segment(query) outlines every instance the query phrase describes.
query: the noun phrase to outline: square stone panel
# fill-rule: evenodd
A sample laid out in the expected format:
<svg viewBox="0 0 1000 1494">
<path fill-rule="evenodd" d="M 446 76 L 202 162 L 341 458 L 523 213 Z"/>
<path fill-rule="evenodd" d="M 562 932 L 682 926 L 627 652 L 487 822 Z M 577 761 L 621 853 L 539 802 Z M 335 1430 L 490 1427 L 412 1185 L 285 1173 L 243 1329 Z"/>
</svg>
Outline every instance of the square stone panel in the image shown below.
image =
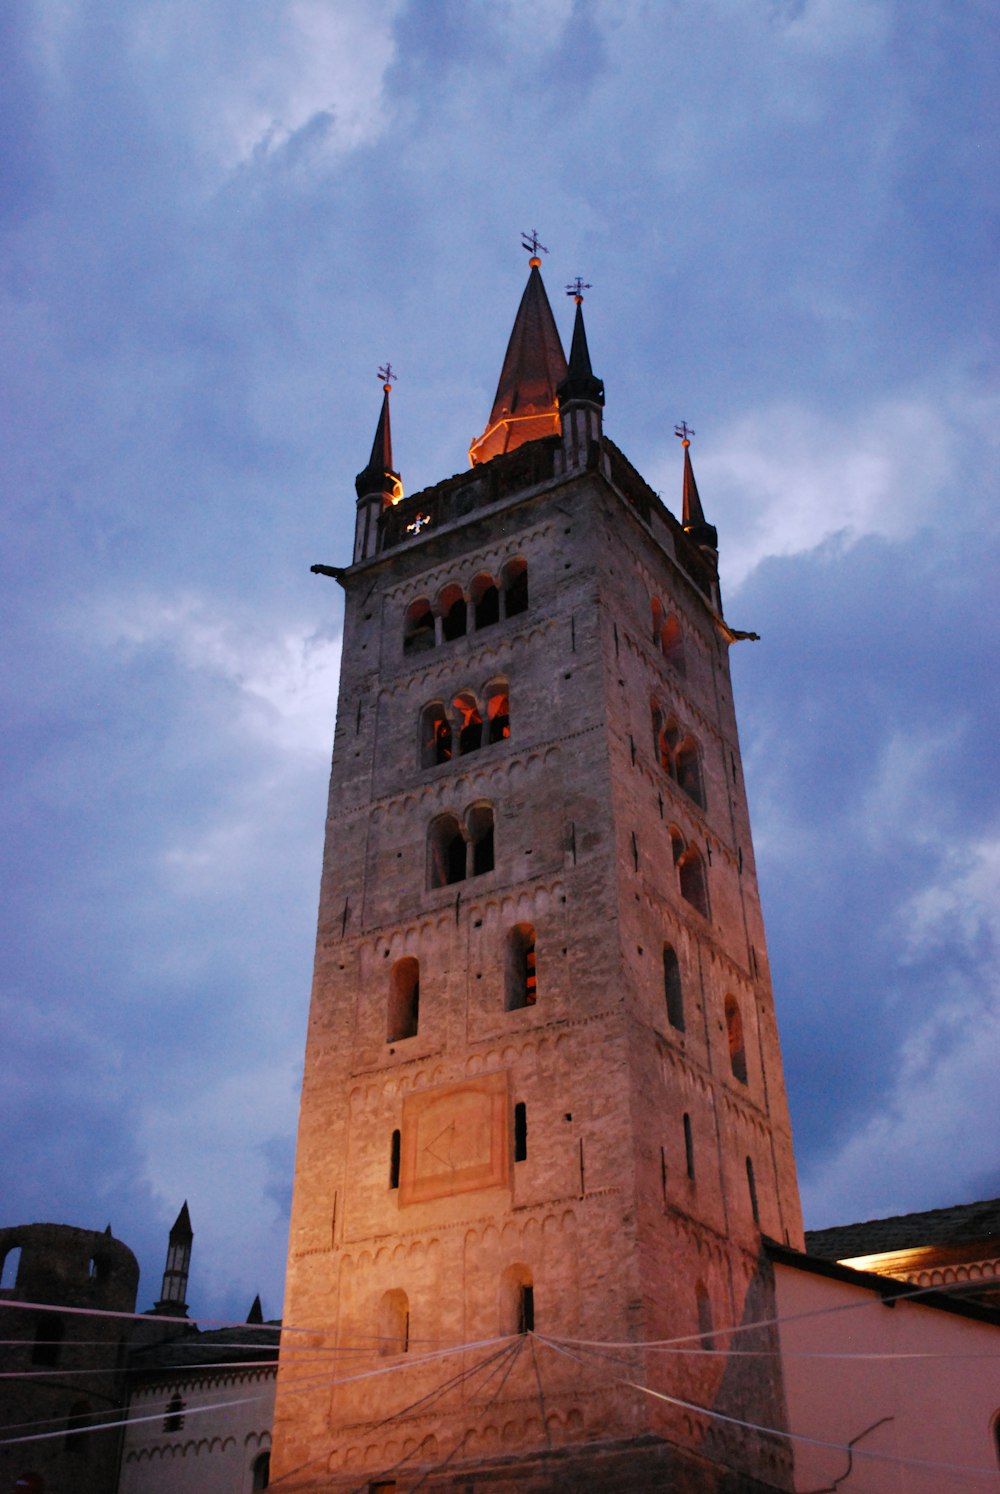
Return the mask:
<svg viewBox="0 0 1000 1494">
<path fill-rule="evenodd" d="M 401 1206 L 509 1184 L 509 1084 L 506 1070 L 485 1075 L 429 1091 L 407 1095 L 403 1100 L 399 1202 Z"/>
</svg>

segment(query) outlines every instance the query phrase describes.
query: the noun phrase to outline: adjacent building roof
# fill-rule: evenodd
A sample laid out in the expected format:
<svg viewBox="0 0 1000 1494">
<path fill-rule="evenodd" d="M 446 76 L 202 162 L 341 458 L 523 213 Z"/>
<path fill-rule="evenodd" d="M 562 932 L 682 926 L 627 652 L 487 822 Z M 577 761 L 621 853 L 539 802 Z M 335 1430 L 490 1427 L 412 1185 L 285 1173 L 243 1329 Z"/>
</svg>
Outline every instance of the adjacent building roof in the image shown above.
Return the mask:
<svg viewBox="0 0 1000 1494">
<path fill-rule="evenodd" d="M 973 1203 L 838 1226 L 823 1230 L 807 1231 L 805 1237 L 808 1254 L 827 1259 L 840 1260 L 935 1246 L 952 1247 L 966 1243 L 984 1243 L 994 1239 L 1000 1250 L 1000 1198 Z"/>
</svg>

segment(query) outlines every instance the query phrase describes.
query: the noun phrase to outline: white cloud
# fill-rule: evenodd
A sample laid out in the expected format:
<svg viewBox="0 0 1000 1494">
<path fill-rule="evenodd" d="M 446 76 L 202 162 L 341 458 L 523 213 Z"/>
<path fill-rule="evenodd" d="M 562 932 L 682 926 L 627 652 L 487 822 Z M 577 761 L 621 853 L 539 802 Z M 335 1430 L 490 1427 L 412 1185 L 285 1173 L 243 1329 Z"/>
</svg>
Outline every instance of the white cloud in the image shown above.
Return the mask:
<svg viewBox="0 0 1000 1494">
<path fill-rule="evenodd" d="M 341 639 L 317 635 L 303 625 L 286 623 L 282 630 L 269 618 L 262 621 L 190 594 L 174 601 L 145 596 L 129 599 L 106 599 L 101 606 L 98 623 L 104 645 L 124 645 L 129 648 L 166 647 L 188 672 L 207 673 L 237 688 L 244 704 L 246 726 L 280 749 L 298 754 L 327 757 L 332 736 L 341 656 Z"/>
<path fill-rule="evenodd" d="M 776 405 L 748 412 L 697 455 L 697 471 L 702 493 L 711 493 L 711 517 L 725 533 L 724 581 L 736 586 L 766 557 L 808 552 L 835 535 L 850 544 L 871 533 L 897 539 L 911 534 L 926 518 L 947 474 L 947 420 L 930 399 L 901 397 L 880 402 L 846 430 L 842 413 L 830 416 L 795 405 Z M 673 479 L 673 459 L 669 471 L 664 465 L 661 486 L 668 487 Z"/>
</svg>

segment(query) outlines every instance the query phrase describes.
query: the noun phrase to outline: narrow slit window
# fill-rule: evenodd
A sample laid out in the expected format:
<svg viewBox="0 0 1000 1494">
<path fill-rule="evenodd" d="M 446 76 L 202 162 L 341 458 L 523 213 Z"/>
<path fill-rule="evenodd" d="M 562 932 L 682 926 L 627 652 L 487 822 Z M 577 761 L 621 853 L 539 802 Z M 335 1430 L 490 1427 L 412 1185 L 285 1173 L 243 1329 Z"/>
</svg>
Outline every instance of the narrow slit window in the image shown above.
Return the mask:
<svg viewBox="0 0 1000 1494">
<path fill-rule="evenodd" d="M 514 1162 L 521 1162 L 527 1160 L 527 1129 L 526 1106 L 525 1102 L 517 1102 L 514 1108 Z"/>
<path fill-rule="evenodd" d="M 693 739 L 688 738 L 678 748 L 675 756 L 676 778 L 680 789 L 700 807 L 705 808 L 705 797 L 699 750 Z"/>
<path fill-rule="evenodd" d="M 682 1033 L 685 1027 L 682 986 L 678 959 L 673 947 L 668 944 L 663 947 L 663 962 L 664 996 L 669 1024 Z"/>
<path fill-rule="evenodd" d="M 680 892 L 682 897 L 706 919 L 709 915 L 706 879 L 704 865 L 698 851 L 689 846 L 678 862 Z"/>
<path fill-rule="evenodd" d="M 399 1189 L 401 1149 L 401 1133 L 398 1128 L 393 1130 L 391 1137 L 390 1148 L 389 1184 L 390 1191 Z"/>
<path fill-rule="evenodd" d="M 710 1297 L 704 1283 L 699 1281 L 696 1285 L 696 1301 L 698 1328 L 702 1348 L 711 1350 L 714 1346 L 713 1329 L 713 1321 Z"/>
<path fill-rule="evenodd" d="M 45 1368 L 54 1368 L 58 1366 L 61 1355 L 62 1343 L 65 1336 L 65 1321 L 56 1314 L 48 1312 L 38 1313 L 36 1320 L 31 1360 L 34 1366 Z"/>
<path fill-rule="evenodd" d="M 502 1336 L 522 1334 L 533 1330 L 535 1318 L 534 1287 L 532 1272 L 526 1264 L 516 1263 L 505 1268 L 500 1280 L 499 1327 Z"/>
<path fill-rule="evenodd" d="M 166 1409 L 166 1413 L 163 1424 L 163 1432 L 170 1433 L 183 1430 L 185 1419 L 183 1414 L 185 1407 L 185 1403 L 179 1394 L 175 1393 L 168 1402 Z"/>
<path fill-rule="evenodd" d="M 759 1227 L 760 1223 L 758 1198 L 753 1164 L 751 1158 L 746 1157 L 746 1170 L 749 1196 L 754 1223 Z"/>
<path fill-rule="evenodd" d="M 684 1113 L 683 1118 L 683 1128 L 685 1151 L 686 1170 L 687 1176 L 691 1181 L 695 1181 L 695 1162 L 691 1121 L 689 1113 Z"/>
<path fill-rule="evenodd" d="M 378 1351 L 381 1356 L 388 1357 L 407 1353 L 409 1348 L 410 1318 L 408 1296 L 402 1289 L 393 1289 L 384 1294 L 379 1305 L 377 1325 Z"/>
<path fill-rule="evenodd" d="M 746 1085 L 748 1076 L 742 1017 L 738 1003 L 735 997 L 728 995 L 725 1001 L 725 1015 L 731 1070 L 735 1078 Z"/>
<path fill-rule="evenodd" d="M 660 644 L 661 650 L 669 665 L 677 671 L 682 676 L 686 675 L 686 660 L 683 640 L 679 623 L 676 615 L 672 614 L 665 620 L 660 637 Z"/>
</svg>

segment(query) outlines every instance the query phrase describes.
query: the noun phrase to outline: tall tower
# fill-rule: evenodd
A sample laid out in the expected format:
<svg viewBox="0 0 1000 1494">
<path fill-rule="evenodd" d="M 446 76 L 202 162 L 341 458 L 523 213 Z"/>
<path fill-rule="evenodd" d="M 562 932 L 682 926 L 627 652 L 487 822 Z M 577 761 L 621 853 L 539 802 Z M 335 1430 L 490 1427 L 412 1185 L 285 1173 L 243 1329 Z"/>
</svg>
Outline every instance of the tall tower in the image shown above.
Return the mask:
<svg viewBox="0 0 1000 1494">
<path fill-rule="evenodd" d="M 273 1465 L 284 1489 L 749 1490 L 791 1486 L 780 1379 L 766 1329 L 737 1341 L 765 1352 L 737 1357 L 726 1329 L 770 1317 L 761 1233 L 802 1246 L 800 1210 L 728 666 L 734 633 L 721 615 L 715 533 L 703 513 L 686 444 L 679 522 L 603 432 L 604 387 L 591 370 L 579 282 L 568 366 L 531 243 L 531 267 L 487 428 L 472 444 L 473 469 L 405 499 L 391 466 L 386 399 L 360 498 L 354 563 L 334 573 L 346 591 L 342 665 L 299 1135 Z"/>
</svg>

